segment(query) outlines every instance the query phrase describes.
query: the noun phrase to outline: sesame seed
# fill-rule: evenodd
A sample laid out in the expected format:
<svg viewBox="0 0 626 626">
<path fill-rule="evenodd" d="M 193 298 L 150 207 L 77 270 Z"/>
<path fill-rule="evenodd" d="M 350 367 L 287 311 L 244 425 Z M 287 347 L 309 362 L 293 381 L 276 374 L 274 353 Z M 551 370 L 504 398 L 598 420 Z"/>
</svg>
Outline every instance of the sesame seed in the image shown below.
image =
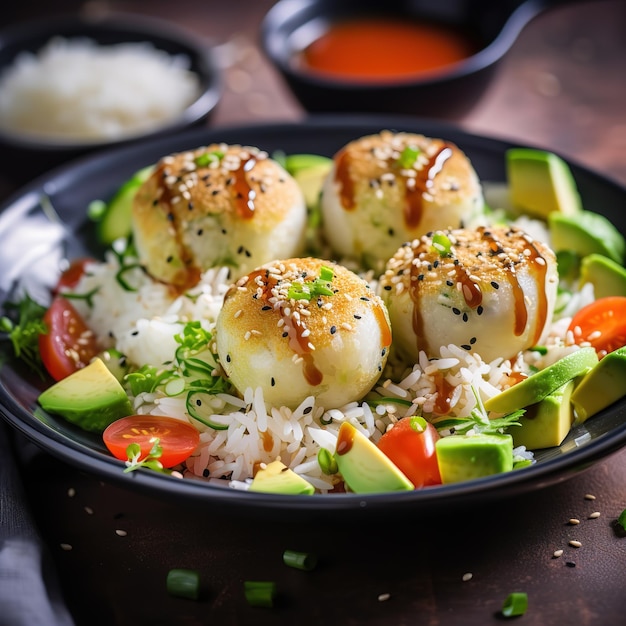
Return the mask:
<svg viewBox="0 0 626 626">
<path fill-rule="evenodd" d="M 569 543 L 569 545 L 573 547 L 578 548 L 582 547 L 582 543 L 580 541 L 574 540 L 570 540 Z"/>
<path fill-rule="evenodd" d="M 331 325 L 330 332 L 331 334 L 335 334 L 337 330 L 337 328 L 334 324 L 332 327 Z"/>
<path fill-rule="evenodd" d="M 495 289 L 499 289 L 499 284 L 495 281 L 491 281 L 491 286 Z"/>
<path fill-rule="evenodd" d="M 575 563 L 571 561 L 567 561 L 566 564 L 567 567 L 574 568 L 576 567 L 576 565 Z"/>
<path fill-rule="evenodd" d="M 74 548 L 73 547 L 71 544 L 67 543 L 62 543 L 61 542 L 60 547 L 63 551 L 70 551 Z"/>
<path fill-rule="evenodd" d="M 553 558 L 558 558 L 562 556 L 564 552 L 564 550 L 563 549 L 559 549 L 553 552 Z"/>
<path fill-rule="evenodd" d="M 576 525 L 580 524 L 580 520 L 575 518 L 570 518 L 568 523 L 571 525 Z"/>
<path fill-rule="evenodd" d="M 383 593 L 378 595 L 378 601 L 382 602 L 385 601 L 389 600 L 391 596 L 389 593 Z"/>
<path fill-rule="evenodd" d="M 127 531 L 120 529 L 116 529 L 115 534 L 121 537 L 123 537 L 127 536 Z"/>
<path fill-rule="evenodd" d="M 472 579 L 473 575 L 472 573 L 466 573 L 462 576 L 462 580 L 465 582 L 466 582 Z"/>
<path fill-rule="evenodd" d="M 595 511 L 589 515 L 589 519 L 596 519 L 600 517 L 601 515 L 602 514 L 598 511 Z"/>
<path fill-rule="evenodd" d="M 88 506 L 85 506 L 84 508 L 85 512 L 89 515 L 93 515 L 94 512 L 92 508 Z"/>
<path fill-rule="evenodd" d="M 68 497 L 72 498 L 73 497 L 76 495 L 76 492 L 74 488 L 72 487 L 70 487 L 67 492 Z"/>
<path fill-rule="evenodd" d="M 594 495 L 590 494 L 586 494 L 584 497 L 585 500 L 594 500 L 597 498 Z"/>
</svg>

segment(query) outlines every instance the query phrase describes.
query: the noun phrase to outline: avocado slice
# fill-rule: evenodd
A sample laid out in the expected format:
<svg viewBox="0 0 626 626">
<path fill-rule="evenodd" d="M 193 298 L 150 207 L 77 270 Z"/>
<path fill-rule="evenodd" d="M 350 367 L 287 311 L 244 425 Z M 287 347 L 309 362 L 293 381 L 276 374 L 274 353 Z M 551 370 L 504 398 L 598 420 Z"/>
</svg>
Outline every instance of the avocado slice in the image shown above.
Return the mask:
<svg viewBox="0 0 626 626">
<path fill-rule="evenodd" d="M 513 148 L 506 152 L 505 158 L 511 201 L 514 207 L 524 212 L 544 219 L 551 213 L 575 215 L 581 211 L 582 205 L 575 181 L 567 163 L 555 154 L 541 150 L 524 148 Z"/>
<path fill-rule="evenodd" d="M 138 189 L 149 177 L 155 168 L 151 165 L 138 171 L 121 186 L 107 205 L 98 224 L 98 237 L 102 244 L 111 245 L 116 239 L 129 236 L 132 228 L 132 204 Z"/>
<path fill-rule="evenodd" d="M 333 160 L 328 157 L 311 153 L 302 153 L 300 154 L 294 154 L 286 155 L 284 159 L 284 168 L 294 177 L 299 171 L 315 168 L 320 166 L 327 167 L 329 170 Z"/>
<path fill-rule="evenodd" d="M 598 357 L 594 347 L 585 347 L 572 352 L 551 365 L 525 379 L 486 401 L 484 405 L 487 411 L 506 414 L 539 402 L 551 393 L 564 385 L 570 380 L 585 374 L 598 363 Z"/>
<path fill-rule="evenodd" d="M 607 354 L 598 363 L 582 380 L 572 394 L 571 401 L 575 411 L 575 424 L 581 424 L 600 411 L 606 408 L 626 395 L 626 350 L 626 346 Z"/>
<path fill-rule="evenodd" d="M 275 460 L 264 467 L 258 470 L 249 488 L 249 491 L 290 495 L 312 495 L 315 491 L 314 486 L 285 465 L 279 460 Z"/>
<path fill-rule="evenodd" d="M 335 457 L 339 471 L 350 490 L 356 493 L 375 493 L 413 490 L 414 486 L 408 479 L 378 447 L 364 435 L 348 422 L 343 422 L 339 430 Z"/>
<path fill-rule="evenodd" d="M 623 264 L 626 250 L 626 241 L 622 235 L 610 221 L 602 215 L 589 211 L 581 211 L 574 216 L 557 213 L 551 213 L 548 218 L 552 248 L 557 252 L 561 250 L 570 250 L 582 257 L 592 254 L 601 254 L 619 264 Z"/>
<path fill-rule="evenodd" d="M 575 380 L 572 379 L 537 403 L 528 407 L 525 413 L 519 420 L 520 427 L 511 428 L 514 446 L 524 446 L 530 450 L 542 449 L 560 445 L 571 429 L 574 419 L 574 415 L 570 401 L 571 396 L 575 386 Z"/>
<path fill-rule="evenodd" d="M 310 209 L 314 209 L 317 207 L 323 183 L 325 179 L 332 167 L 333 162 L 331 158 L 313 154 L 296 154 L 285 157 L 285 169 L 292 175 L 302 191 L 306 205 Z"/>
<path fill-rule="evenodd" d="M 441 478 L 443 484 L 455 483 L 513 470 L 513 440 L 510 434 L 476 434 L 474 435 L 453 435 L 441 438 L 436 442 L 435 447 Z"/>
<path fill-rule="evenodd" d="M 590 282 L 594 287 L 594 294 L 597 299 L 610 296 L 626 296 L 626 268 L 606 256 L 599 254 L 591 254 L 586 256 L 581 260 L 580 269 L 580 286 Z"/>
<path fill-rule="evenodd" d="M 86 431 L 102 433 L 107 426 L 118 419 L 132 414 L 133 410 L 127 394 L 120 383 L 106 366 L 101 359 L 97 358 L 88 365 L 54 384 L 39 396 L 38 401 L 42 408 L 50 413 L 57 414 Z"/>
</svg>

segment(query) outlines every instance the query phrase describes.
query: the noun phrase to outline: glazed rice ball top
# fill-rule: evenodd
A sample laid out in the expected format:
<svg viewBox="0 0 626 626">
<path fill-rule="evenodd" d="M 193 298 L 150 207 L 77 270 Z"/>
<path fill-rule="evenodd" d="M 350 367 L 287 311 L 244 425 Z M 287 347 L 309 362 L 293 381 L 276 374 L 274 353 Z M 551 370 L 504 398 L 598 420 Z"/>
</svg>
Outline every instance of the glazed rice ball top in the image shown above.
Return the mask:
<svg viewBox="0 0 626 626">
<path fill-rule="evenodd" d="M 366 136 L 351 142 L 335 155 L 333 167 L 324 184 L 321 203 L 325 234 L 337 255 L 356 259 L 366 266 L 380 269 L 401 244 L 438 228 L 457 228 L 472 223 L 482 215 L 484 204 L 481 186 L 477 175 L 467 156 L 455 145 L 444 140 L 411 133 L 396 133 L 384 131 L 378 134 Z"/>
<path fill-rule="evenodd" d="M 185 289 L 197 283 L 201 272 L 212 267 L 225 265 L 233 268 L 235 275 L 240 275 L 274 258 L 295 256 L 302 253 L 306 224 L 306 208 L 302 193 L 296 182 L 279 164 L 258 148 L 237 145 L 214 144 L 189 151 L 166 156 L 160 160 L 154 172 L 138 191 L 133 204 L 133 232 L 140 261 L 154 278 Z"/>
<path fill-rule="evenodd" d="M 310 258 L 295 258 L 270 263 L 241 278 L 226 294 L 216 325 L 216 342 L 220 362 L 226 374 L 241 393 L 250 387 L 263 389 L 265 400 L 274 406 L 296 406 L 310 395 L 315 396 L 324 407 L 338 407 L 363 397 L 381 375 L 391 342 L 391 331 L 385 306 L 364 280 L 344 267 L 328 261 Z"/>
</svg>

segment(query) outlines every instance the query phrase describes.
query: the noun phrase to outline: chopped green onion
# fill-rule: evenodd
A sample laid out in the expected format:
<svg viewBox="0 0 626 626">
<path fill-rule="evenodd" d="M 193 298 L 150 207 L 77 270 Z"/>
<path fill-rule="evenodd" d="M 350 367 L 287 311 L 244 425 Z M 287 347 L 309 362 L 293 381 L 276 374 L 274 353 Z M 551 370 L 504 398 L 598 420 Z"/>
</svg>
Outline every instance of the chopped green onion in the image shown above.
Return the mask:
<svg viewBox="0 0 626 626">
<path fill-rule="evenodd" d="M 509 595 L 504 602 L 502 608 L 502 614 L 506 617 L 511 617 L 523 615 L 527 611 L 528 605 L 528 598 L 526 593 L 522 592 L 514 592 Z"/>
<path fill-rule="evenodd" d="M 383 397 L 381 398 L 376 398 L 368 399 L 367 403 L 371 405 L 392 404 L 398 404 L 404 406 L 410 407 L 412 404 L 412 402 L 401 398 L 391 397 Z"/>
<path fill-rule="evenodd" d="M 446 256 L 451 252 L 452 243 L 448 236 L 440 232 L 435 232 L 432 237 L 432 248 L 440 254 L 440 256 Z"/>
<path fill-rule="evenodd" d="M 96 287 L 84 294 L 75 293 L 71 292 L 63 292 L 63 297 L 70 300 L 84 300 L 90 308 L 93 307 L 93 296 L 99 291 L 100 287 Z"/>
<path fill-rule="evenodd" d="M 185 389 L 185 380 L 182 378 L 173 378 L 165 384 L 164 390 L 165 394 L 170 397 L 176 396 L 182 393 Z"/>
<path fill-rule="evenodd" d="M 200 594 L 200 577 L 197 571 L 189 569 L 172 569 L 167 573 L 166 587 L 169 594 L 173 596 L 197 600 Z"/>
<path fill-rule="evenodd" d="M 313 555 L 307 553 L 290 550 L 285 550 L 283 554 L 283 560 L 284 564 L 290 567 L 306 571 L 311 571 L 317 566 L 317 558 Z"/>
<path fill-rule="evenodd" d="M 88 204 L 87 211 L 88 218 L 95 222 L 100 220 L 104 214 L 107 208 L 107 204 L 102 200 L 93 200 Z"/>
<path fill-rule="evenodd" d="M 327 266 L 322 266 L 320 272 L 320 278 L 324 281 L 332 281 L 334 277 L 334 273 L 332 269 Z"/>
<path fill-rule="evenodd" d="M 334 474 L 338 472 L 338 467 L 335 458 L 329 450 L 325 448 L 320 448 L 317 457 L 320 468 L 324 474 L 329 475 Z"/>
<path fill-rule="evenodd" d="M 402 168 L 407 169 L 413 167 L 417 158 L 421 152 L 419 148 L 411 146 L 408 146 L 404 148 L 397 161 L 397 164 Z"/>
<path fill-rule="evenodd" d="M 117 272 L 115 277 L 120 286 L 126 291 L 131 292 L 135 292 L 139 289 L 130 285 L 130 283 L 126 280 L 125 275 L 128 272 L 138 268 L 142 268 L 141 264 L 133 263 L 134 264 L 124 265 Z"/>
<path fill-rule="evenodd" d="M 423 432 L 428 428 L 428 423 L 423 417 L 419 416 L 412 416 L 409 418 L 410 422 L 411 429 L 419 433 Z"/>
<path fill-rule="evenodd" d="M 535 346 L 531 348 L 531 350 L 540 354 L 541 355 L 546 355 L 548 351 L 547 347 L 545 346 Z"/>
<path fill-rule="evenodd" d="M 626 508 L 620 515 L 618 518 L 617 522 L 626 532 Z"/>
<path fill-rule="evenodd" d="M 276 593 L 276 583 L 269 581 L 244 581 L 244 591 L 246 600 L 250 606 L 261 607 L 265 607 L 269 608 L 273 607 Z"/>
<path fill-rule="evenodd" d="M 200 167 L 205 167 L 209 165 L 214 162 L 218 162 L 224 157 L 224 153 L 220 151 L 214 151 L 212 152 L 208 152 L 200 155 L 194 159 L 195 164 Z"/>
</svg>

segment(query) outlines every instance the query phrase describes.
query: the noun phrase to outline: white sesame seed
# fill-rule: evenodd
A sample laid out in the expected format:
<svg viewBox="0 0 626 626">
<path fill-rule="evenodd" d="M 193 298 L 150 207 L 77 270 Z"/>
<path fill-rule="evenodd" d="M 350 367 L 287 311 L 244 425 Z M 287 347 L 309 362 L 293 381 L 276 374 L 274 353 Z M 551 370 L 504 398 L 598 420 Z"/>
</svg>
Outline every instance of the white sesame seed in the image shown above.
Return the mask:
<svg viewBox="0 0 626 626">
<path fill-rule="evenodd" d="M 89 515 L 93 515 L 94 512 L 92 508 L 88 506 L 85 506 L 84 508 L 85 512 Z"/>
<path fill-rule="evenodd" d="M 389 600 L 391 596 L 389 593 L 383 593 L 378 595 L 378 601 L 382 602 L 385 601 Z"/>
<path fill-rule="evenodd" d="M 76 492 L 74 488 L 72 487 L 70 487 L 67 492 L 68 497 L 72 498 L 73 497 L 76 495 Z"/>
<path fill-rule="evenodd" d="M 582 543 L 580 541 L 574 540 L 570 540 L 569 543 L 569 545 L 573 547 L 578 548 L 582 547 Z"/>
<path fill-rule="evenodd" d="M 586 494 L 584 497 L 585 500 L 594 500 L 597 498 L 594 495 L 590 494 Z M 580 329 L 578 329 L 579 331 L 580 333 Z"/>
<path fill-rule="evenodd" d="M 123 537 L 127 536 L 127 531 L 120 529 L 116 529 L 115 532 L 118 536 Z"/>
<path fill-rule="evenodd" d="M 601 515 L 602 514 L 598 511 L 595 511 L 589 515 L 589 519 L 596 519 L 600 517 Z"/>
<path fill-rule="evenodd" d="M 66 543 L 61 543 L 60 546 L 61 549 L 65 551 L 71 551 L 73 548 L 74 547 L 70 544 Z"/>
<path fill-rule="evenodd" d="M 467 572 L 469 573 L 465 573 L 462 578 L 463 581 L 466 582 L 472 579 L 473 575 L 474 574 Z"/>
<path fill-rule="evenodd" d="M 580 524 L 580 520 L 576 518 L 570 518 L 568 523 L 571 525 L 576 525 Z"/>
<path fill-rule="evenodd" d="M 563 549 L 559 549 L 555 551 L 554 550 L 553 556 L 554 558 L 558 558 L 562 556 L 564 552 L 564 550 Z"/>
</svg>

